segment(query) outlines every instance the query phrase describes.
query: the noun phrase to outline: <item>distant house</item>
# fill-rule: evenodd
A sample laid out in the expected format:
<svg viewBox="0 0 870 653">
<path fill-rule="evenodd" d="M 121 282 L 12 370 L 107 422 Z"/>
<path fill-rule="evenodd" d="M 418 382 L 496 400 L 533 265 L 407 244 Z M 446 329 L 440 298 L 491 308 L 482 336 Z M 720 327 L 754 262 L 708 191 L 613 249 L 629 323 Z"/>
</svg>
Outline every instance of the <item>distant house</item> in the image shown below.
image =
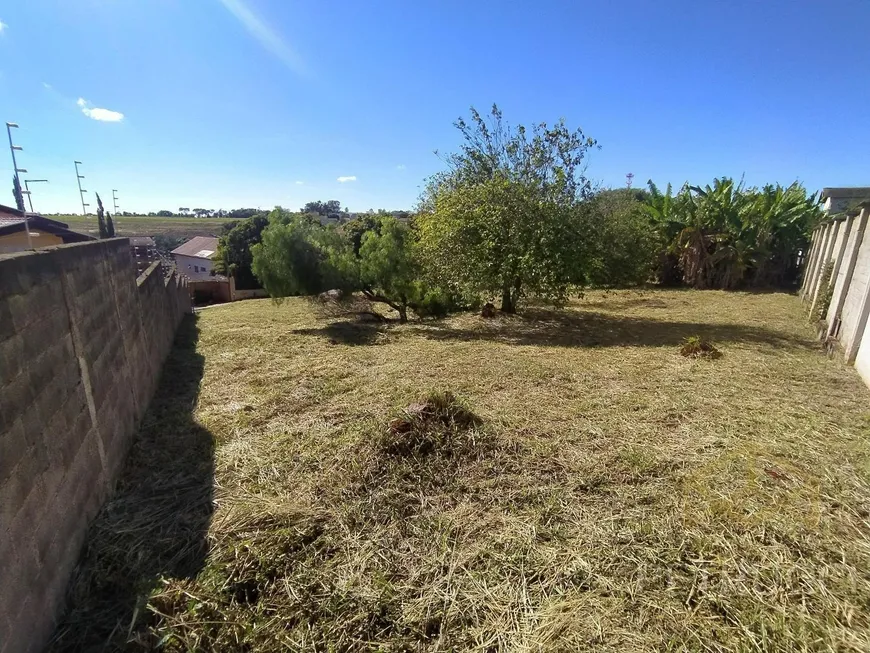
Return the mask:
<svg viewBox="0 0 870 653">
<path fill-rule="evenodd" d="M 212 275 L 213 264 L 212 257 L 218 249 L 218 238 L 206 236 L 197 236 L 173 250 L 171 254 L 176 264 L 178 272 L 186 276 L 191 280 L 209 280 Z"/>
<path fill-rule="evenodd" d="M 823 202 L 823 208 L 826 213 L 833 214 L 840 213 L 854 207 L 863 202 L 870 200 L 870 187 L 841 187 L 837 188 L 823 188 L 821 195 Z"/>
<path fill-rule="evenodd" d="M 10 207 L 0 205 L 0 254 L 24 251 L 29 248 L 27 231 L 30 231 L 30 246 L 36 249 L 69 243 L 95 240 L 93 237 L 70 230 L 67 224 L 35 213 L 26 213 Z M 27 226 L 25 226 L 25 215 L 27 219 Z"/>
</svg>

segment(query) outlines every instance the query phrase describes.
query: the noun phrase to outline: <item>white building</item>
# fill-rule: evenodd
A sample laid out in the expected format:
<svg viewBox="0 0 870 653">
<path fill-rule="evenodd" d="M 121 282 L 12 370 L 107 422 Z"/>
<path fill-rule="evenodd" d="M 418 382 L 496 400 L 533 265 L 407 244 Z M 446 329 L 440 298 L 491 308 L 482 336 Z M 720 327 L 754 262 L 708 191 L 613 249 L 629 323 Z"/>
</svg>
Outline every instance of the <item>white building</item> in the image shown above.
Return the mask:
<svg viewBox="0 0 870 653">
<path fill-rule="evenodd" d="M 171 252 L 179 273 L 186 276 L 191 280 L 208 280 L 212 278 L 213 261 L 211 257 L 217 252 L 218 238 L 206 236 L 196 236 Z"/>
<path fill-rule="evenodd" d="M 821 198 L 823 201 L 823 209 L 829 215 L 841 213 L 855 207 L 864 201 L 870 200 L 870 187 L 842 187 L 838 188 L 824 188 L 821 193 Z"/>
</svg>

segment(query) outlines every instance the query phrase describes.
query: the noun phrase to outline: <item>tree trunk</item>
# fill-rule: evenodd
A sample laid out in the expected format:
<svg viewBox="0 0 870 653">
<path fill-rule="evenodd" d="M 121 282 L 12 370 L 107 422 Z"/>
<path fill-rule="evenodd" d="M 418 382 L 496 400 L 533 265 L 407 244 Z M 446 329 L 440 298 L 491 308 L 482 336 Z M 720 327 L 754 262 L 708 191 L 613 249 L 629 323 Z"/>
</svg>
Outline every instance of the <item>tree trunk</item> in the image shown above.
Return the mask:
<svg viewBox="0 0 870 653">
<path fill-rule="evenodd" d="M 399 314 L 399 319 L 400 323 L 407 323 L 407 306 L 403 304 L 395 307 Z"/>
<path fill-rule="evenodd" d="M 514 280 L 512 296 L 512 304 L 514 312 L 516 312 L 516 309 L 519 302 L 521 286 L 522 283 L 520 278 L 516 277 Z"/>
<path fill-rule="evenodd" d="M 505 281 L 503 287 L 500 311 L 504 313 L 515 313 L 515 304 L 512 298 L 510 284 Z"/>
</svg>

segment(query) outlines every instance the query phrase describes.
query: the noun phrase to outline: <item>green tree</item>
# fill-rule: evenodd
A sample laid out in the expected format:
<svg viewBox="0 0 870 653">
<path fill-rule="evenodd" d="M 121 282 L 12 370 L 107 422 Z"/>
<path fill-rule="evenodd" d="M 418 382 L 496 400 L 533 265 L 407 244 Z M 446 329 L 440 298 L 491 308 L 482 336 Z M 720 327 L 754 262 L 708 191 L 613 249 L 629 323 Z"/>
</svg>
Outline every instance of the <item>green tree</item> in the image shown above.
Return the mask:
<svg viewBox="0 0 870 653">
<path fill-rule="evenodd" d="M 238 209 L 235 209 L 228 212 L 226 216 L 237 219 L 246 219 L 258 214 L 262 212 L 258 209 L 252 208 L 242 208 Z"/>
<path fill-rule="evenodd" d="M 716 288 L 731 289 L 743 286 L 788 285 L 797 279 L 797 252 L 806 248 L 811 230 L 823 216 L 817 196 L 808 194 L 802 185 L 796 182 L 787 187 L 768 185 L 761 188 L 746 188 L 743 183 L 722 177 L 703 187 L 685 184 L 677 195 L 673 195 L 670 186 L 664 195 L 649 181 L 650 193 L 646 208 L 666 255 L 676 262 L 683 283 L 698 288 Z"/>
<path fill-rule="evenodd" d="M 592 187 L 584 173 L 587 153 L 597 143 L 579 130 L 570 131 L 562 120 L 552 127 L 543 122 L 529 129 L 509 127 L 495 104 L 487 120 L 472 108 L 470 122 L 460 118 L 455 124 L 465 139 L 460 151 L 445 157 L 449 170 L 434 176 L 426 186 L 416 221 L 420 231 L 420 250 L 428 272 L 440 283 L 467 294 L 483 293 L 501 297 L 501 311 L 514 313 L 522 295 L 533 295 L 559 302 L 566 298 L 569 286 L 580 276 L 579 258 L 582 250 L 580 203 L 591 195 Z"/>
<path fill-rule="evenodd" d="M 410 228 L 391 217 L 385 216 L 380 218 L 379 228 L 367 231 L 363 236 L 358 255 L 359 265 L 359 289 L 365 297 L 372 301 L 385 303 L 397 311 L 401 322 L 407 321 L 408 308 L 418 304 L 422 297 L 422 285 L 420 281 L 420 271 L 412 252 L 412 236 Z"/>
<path fill-rule="evenodd" d="M 17 176 L 13 176 L 13 194 L 15 199 L 16 207 L 19 211 L 26 211 L 25 207 L 23 193 L 21 189 L 19 181 Z"/>
<path fill-rule="evenodd" d="M 334 289 L 351 292 L 358 283 L 358 267 L 355 263 L 350 243 L 334 230 L 326 229 L 306 216 L 288 214 L 278 208 L 269 215 L 269 225 L 262 231 L 261 242 L 250 247 L 253 256 L 252 271 L 274 299 L 297 295 L 313 295 Z"/>
<path fill-rule="evenodd" d="M 169 210 L 161 210 L 156 213 L 156 216 L 161 217 L 172 217 L 175 215 Z M 183 209 L 184 213 L 190 209 Z M 182 212 L 182 209 L 179 209 L 180 212 Z"/>
<path fill-rule="evenodd" d="M 582 246 L 578 251 L 579 274 L 576 279 L 577 285 L 588 283 L 600 286 L 622 286 L 643 283 L 653 278 L 661 243 L 651 225 L 642 200 L 647 194 L 627 189 L 607 189 L 598 192 L 578 208 L 582 216 L 581 238 Z"/>
<path fill-rule="evenodd" d="M 319 201 L 314 201 L 306 203 L 304 207 L 299 211 L 302 213 L 313 213 L 324 216 L 328 216 L 334 214 L 341 214 L 342 210 L 340 202 L 337 200 L 329 200 L 325 202 Z"/>
<path fill-rule="evenodd" d="M 104 208 L 100 197 L 98 193 L 96 193 L 97 205 L 98 205 L 97 212 L 98 226 L 99 238 L 104 239 L 109 237 L 108 231 L 104 215 Z"/>
<path fill-rule="evenodd" d="M 350 240 L 355 254 L 359 255 L 364 235 L 371 231 L 378 231 L 380 227 L 380 219 L 376 216 L 367 214 L 350 221 L 342 226 L 342 230 Z"/>
<path fill-rule="evenodd" d="M 280 216 L 273 212 L 269 219 L 269 224 L 262 233 L 262 241 L 252 247 L 254 273 L 273 298 L 279 298 L 291 295 L 315 295 L 331 290 L 339 290 L 346 299 L 356 292 L 371 302 L 385 304 L 395 310 L 403 323 L 408 319 L 409 309 L 428 314 L 433 313 L 435 301 L 445 301 L 421 281 L 420 270 L 415 258 L 414 235 L 409 226 L 389 216 L 380 216 L 378 228 L 364 232 L 358 252 L 354 251 L 354 243 L 348 233 L 330 226 L 326 227 L 306 216 L 284 214 Z"/>
<path fill-rule="evenodd" d="M 263 230 L 269 225 L 269 215 L 263 212 L 246 219 L 236 222 L 227 223 L 220 238 L 215 258 L 214 268 L 216 273 L 235 277 L 238 289 L 248 289 L 259 288 L 260 284 L 252 269 L 253 257 L 250 247 L 261 242 Z"/>
</svg>

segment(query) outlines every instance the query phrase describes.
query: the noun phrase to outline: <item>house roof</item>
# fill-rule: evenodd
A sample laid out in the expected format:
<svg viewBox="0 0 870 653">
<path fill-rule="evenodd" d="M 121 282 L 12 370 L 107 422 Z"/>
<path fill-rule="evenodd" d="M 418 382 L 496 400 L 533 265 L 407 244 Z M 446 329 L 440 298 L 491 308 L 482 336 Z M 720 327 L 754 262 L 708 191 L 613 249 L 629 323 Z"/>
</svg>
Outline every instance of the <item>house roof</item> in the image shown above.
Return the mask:
<svg viewBox="0 0 870 653">
<path fill-rule="evenodd" d="M 16 208 L 9 207 L 4 205 L 0 205 L 0 219 L 4 218 L 8 218 L 23 217 L 24 213 Z"/>
<path fill-rule="evenodd" d="M 870 187 L 833 187 L 829 188 L 824 188 L 821 193 L 821 199 L 834 198 L 870 198 Z"/>
<path fill-rule="evenodd" d="M 207 236 L 197 236 L 171 251 L 171 253 L 186 256 L 206 259 L 210 259 L 217 250 L 218 246 L 218 238 Z"/>
<path fill-rule="evenodd" d="M 28 228 L 32 231 L 39 231 L 53 234 L 61 237 L 66 243 L 96 240 L 91 236 L 70 230 L 67 224 L 56 220 L 50 219 L 35 213 L 26 213 L 0 205 L 0 236 L 6 235 L 25 230 L 25 214 L 27 218 Z"/>
</svg>

